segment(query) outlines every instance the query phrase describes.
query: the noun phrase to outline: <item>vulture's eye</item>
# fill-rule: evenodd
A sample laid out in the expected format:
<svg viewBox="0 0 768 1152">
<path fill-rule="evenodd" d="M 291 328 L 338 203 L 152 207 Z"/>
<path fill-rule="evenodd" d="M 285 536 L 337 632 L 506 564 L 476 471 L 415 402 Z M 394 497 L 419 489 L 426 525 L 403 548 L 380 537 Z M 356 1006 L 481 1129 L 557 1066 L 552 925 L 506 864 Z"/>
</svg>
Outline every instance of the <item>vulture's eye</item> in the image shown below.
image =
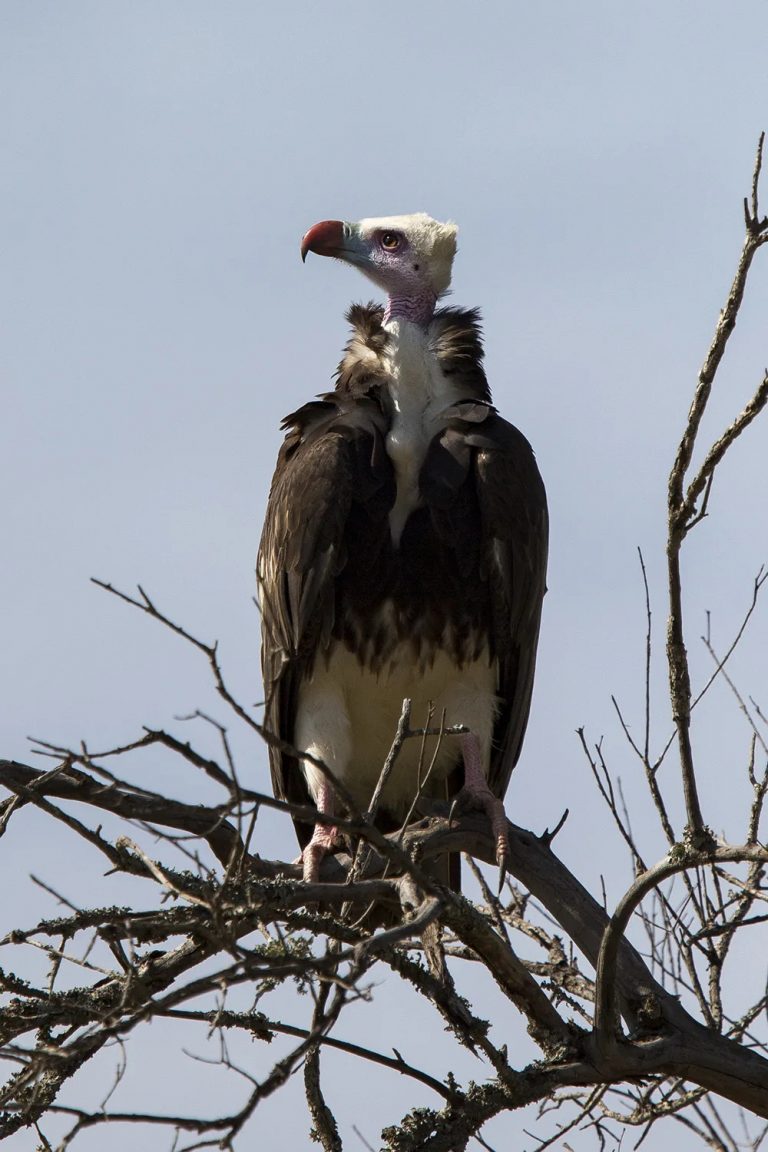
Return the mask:
<svg viewBox="0 0 768 1152">
<path fill-rule="evenodd" d="M 381 246 L 388 251 L 394 251 L 400 246 L 401 238 L 396 232 L 382 232 L 380 239 Z"/>
</svg>

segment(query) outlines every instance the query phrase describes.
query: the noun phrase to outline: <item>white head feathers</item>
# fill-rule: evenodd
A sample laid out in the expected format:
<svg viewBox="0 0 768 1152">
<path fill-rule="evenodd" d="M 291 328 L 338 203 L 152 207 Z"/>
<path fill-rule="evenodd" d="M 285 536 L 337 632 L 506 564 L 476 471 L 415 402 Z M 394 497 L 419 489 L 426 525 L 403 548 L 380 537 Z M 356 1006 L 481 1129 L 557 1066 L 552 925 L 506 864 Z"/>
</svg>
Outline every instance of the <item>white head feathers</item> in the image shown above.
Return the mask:
<svg viewBox="0 0 768 1152">
<path fill-rule="evenodd" d="M 375 233 L 390 230 L 402 233 L 406 237 L 416 259 L 424 272 L 428 273 L 435 296 L 439 296 L 446 292 L 450 284 L 453 259 L 456 253 L 458 228 L 456 224 L 438 222 L 424 213 L 364 219 L 358 222 L 357 227 L 360 237 L 366 240 Z"/>
</svg>

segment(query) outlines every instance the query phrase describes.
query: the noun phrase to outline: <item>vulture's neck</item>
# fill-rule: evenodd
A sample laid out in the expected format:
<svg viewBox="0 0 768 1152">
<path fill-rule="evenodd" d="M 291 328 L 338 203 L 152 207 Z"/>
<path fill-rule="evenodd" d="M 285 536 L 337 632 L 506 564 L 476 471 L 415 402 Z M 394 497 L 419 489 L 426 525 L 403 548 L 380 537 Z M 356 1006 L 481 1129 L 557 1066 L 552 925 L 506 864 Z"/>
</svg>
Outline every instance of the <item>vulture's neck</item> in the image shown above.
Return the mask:
<svg viewBox="0 0 768 1152">
<path fill-rule="evenodd" d="M 383 319 L 384 323 L 394 320 L 406 320 L 425 329 L 428 327 L 433 318 L 437 299 L 431 290 L 425 288 L 417 294 L 397 295 L 393 294 L 388 297 Z"/>
</svg>

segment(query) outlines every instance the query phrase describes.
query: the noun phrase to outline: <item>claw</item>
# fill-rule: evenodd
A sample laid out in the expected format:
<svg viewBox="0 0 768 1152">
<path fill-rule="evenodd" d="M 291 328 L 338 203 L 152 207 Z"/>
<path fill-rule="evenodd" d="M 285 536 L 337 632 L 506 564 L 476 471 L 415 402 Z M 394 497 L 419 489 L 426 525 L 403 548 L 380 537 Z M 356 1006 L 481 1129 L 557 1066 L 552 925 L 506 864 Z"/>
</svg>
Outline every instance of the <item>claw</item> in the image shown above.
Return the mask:
<svg viewBox="0 0 768 1152">
<path fill-rule="evenodd" d="M 317 882 L 322 861 L 324 857 L 336 844 L 338 840 L 338 830 L 334 827 L 322 825 L 316 825 L 312 838 L 303 850 L 300 858 L 302 864 L 304 881 L 311 883 Z"/>
<path fill-rule="evenodd" d="M 456 811 L 459 805 L 459 797 L 460 796 L 456 795 L 453 800 L 448 814 L 448 823 L 449 827 L 452 825 Z"/>
<path fill-rule="evenodd" d="M 471 732 L 461 738 L 465 770 L 465 783 L 463 791 L 478 806 L 483 808 L 488 816 L 496 847 L 496 861 L 499 867 L 499 893 L 501 891 L 506 875 L 509 847 L 506 816 L 502 800 L 493 794 L 488 784 L 483 766 L 479 741 Z"/>
<path fill-rule="evenodd" d="M 324 856 L 336 846 L 339 841 L 339 835 L 338 830 L 335 826 L 317 823 L 314 827 L 313 833 L 309 842 L 302 851 L 300 859 L 303 869 L 303 881 L 314 883 L 318 880 L 320 868 Z M 327 816 L 332 816 L 334 812 L 335 798 L 330 786 L 325 782 L 320 787 L 316 800 L 318 811 Z"/>
</svg>

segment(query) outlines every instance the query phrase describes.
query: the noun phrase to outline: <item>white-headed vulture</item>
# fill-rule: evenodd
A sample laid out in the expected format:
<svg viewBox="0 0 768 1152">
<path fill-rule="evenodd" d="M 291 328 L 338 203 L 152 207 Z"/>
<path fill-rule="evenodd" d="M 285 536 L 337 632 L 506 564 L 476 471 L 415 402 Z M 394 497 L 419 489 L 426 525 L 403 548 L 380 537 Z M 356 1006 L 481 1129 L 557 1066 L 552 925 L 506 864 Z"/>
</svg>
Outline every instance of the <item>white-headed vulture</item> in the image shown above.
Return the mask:
<svg viewBox="0 0 768 1152">
<path fill-rule="evenodd" d="M 503 798 L 520 753 L 530 708 L 546 570 L 548 531 L 546 495 L 531 447 L 519 430 L 496 413 L 485 377 L 478 311 L 436 305 L 449 288 L 458 228 L 418 214 L 348 222 L 325 220 L 307 231 L 300 249 L 353 264 L 386 293 L 386 304 L 353 305 L 347 316 L 352 328 L 334 388 L 285 418 L 286 435 L 274 473 L 258 559 L 259 596 L 262 614 L 266 728 L 281 739 L 268 749 L 276 797 L 314 806 L 330 816 L 344 811 L 328 777 L 301 753 L 322 761 L 362 812 L 367 809 L 395 733 L 404 698 L 412 699 L 412 724 L 424 726 L 431 706 L 434 725 L 466 725 L 467 735 L 406 740 L 382 795 L 378 819 L 394 828 L 411 812 L 415 797 L 473 800 L 488 812 L 502 866 L 507 843 Z M 322 855 L 338 841 L 334 827 L 298 824 L 306 878 L 316 877 Z"/>
</svg>

